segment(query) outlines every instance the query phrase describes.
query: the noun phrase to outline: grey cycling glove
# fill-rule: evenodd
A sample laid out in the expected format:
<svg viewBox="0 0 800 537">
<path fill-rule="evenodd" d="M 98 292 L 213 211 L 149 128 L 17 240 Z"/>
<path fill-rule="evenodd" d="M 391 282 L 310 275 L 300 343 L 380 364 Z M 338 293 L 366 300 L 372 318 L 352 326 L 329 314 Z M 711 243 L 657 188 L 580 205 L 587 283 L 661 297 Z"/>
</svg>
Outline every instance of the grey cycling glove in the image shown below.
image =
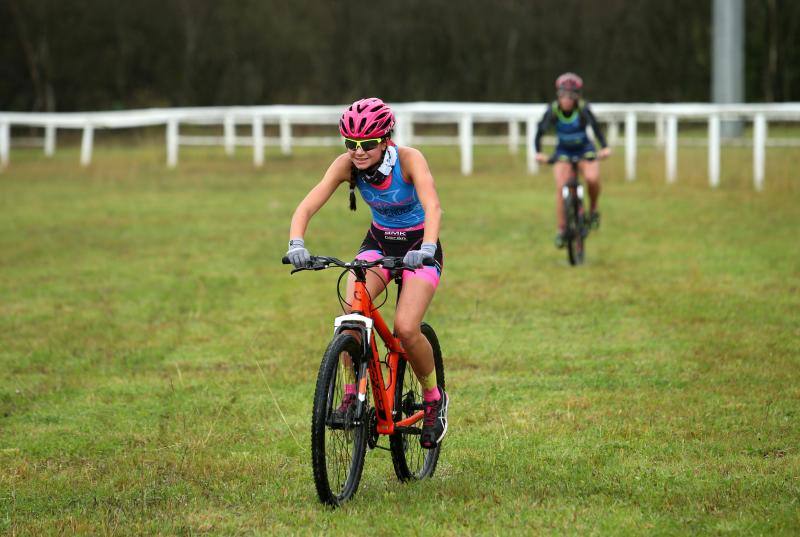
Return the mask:
<svg viewBox="0 0 800 537">
<path fill-rule="evenodd" d="M 407 266 L 414 268 L 422 268 L 424 259 L 433 259 L 437 248 L 436 243 L 422 243 L 422 244 L 419 250 L 411 250 L 406 253 L 403 259 L 403 263 Z"/>
<path fill-rule="evenodd" d="M 304 245 L 304 240 L 301 238 L 290 239 L 286 256 L 295 268 L 305 268 L 310 261 L 310 254 Z"/>
</svg>

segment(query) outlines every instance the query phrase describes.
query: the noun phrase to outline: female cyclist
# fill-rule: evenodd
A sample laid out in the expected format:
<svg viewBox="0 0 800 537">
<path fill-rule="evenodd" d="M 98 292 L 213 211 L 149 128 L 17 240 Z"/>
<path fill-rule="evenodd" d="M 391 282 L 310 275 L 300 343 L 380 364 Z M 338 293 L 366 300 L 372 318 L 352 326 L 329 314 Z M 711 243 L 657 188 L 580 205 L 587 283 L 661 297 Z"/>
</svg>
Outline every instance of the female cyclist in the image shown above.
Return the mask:
<svg viewBox="0 0 800 537">
<path fill-rule="evenodd" d="M 424 407 L 423 431 L 419 441 L 423 448 L 434 448 L 447 432 L 448 395 L 438 387 L 432 349 L 429 342 L 421 333 L 420 324 L 438 285 L 443 265 L 443 253 L 438 239 L 441 215 L 440 205 L 433 178 L 423 154 L 414 148 L 396 146 L 391 138 L 395 121 L 393 111 L 379 98 L 366 98 L 354 102 L 341 116 L 339 127 L 347 151 L 335 159 L 322 178 L 297 207 L 292 218 L 287 256 L 296 268 L 306 266 L 310 259 L 309 251 L 305 248 L 304 237 L 310 219 L 330 198 L 334 191 L 343 183 L 350 183 L 350 210 L 355 210 L 354 188 L 358 188 L 364 200 L 371 208 L 373 221 L 355 258 L 370 261 L 385 256 L 403 257 L 404 264 L 417 268 L 402 274 L 403 283 L 395 314 L 394 330 L 423 389 Z M 376 297 L 389 282 L 388 270 L 368 271 L 366 284 L 369 293 Z M 346 383 L 344 399 L 336 414 L 345 413 L 356 401 L 356 387 L 354 383 Z M 354 291 L 354 279 L 351 273 L 347 287 L 347 302 L 351 304 Z M 422 265 L 425 258 L 435 259 L 435 267 Z"/>
<path fill-rule="evenodd" d="M 590 225 L 595 228 L 599 226 L 600 216 L 597 207 L 600 190 L 599 164 L 596 159 L 603 159 L 609 156 L 611 151 L 589 106 L 581 97 L 583 82 L 579 76 L 573 73 L 564 73 L 556 79 L 557 100 L 551 103 L 539 124 L 535 140 L 536 160 L 543 163 L 549 161 L 548 156 L 541 152 L 541 137 L 546 131 L 555 126 L 558 141 L 554 156 L 555 160 L 554 171 L 556 186 L 558 231 L 554 243 L 559 249 L 565 245 L 564 232 L 566 224 L 561 192 L 571 173 L 570 159 L 575 156 L 582 159 L 579 164 L 580 172 L 587 182 L 590 200 Z M 602 148 L 597 152 L 586 131 L 587 124 L 591 127 Z"/>
</svg>

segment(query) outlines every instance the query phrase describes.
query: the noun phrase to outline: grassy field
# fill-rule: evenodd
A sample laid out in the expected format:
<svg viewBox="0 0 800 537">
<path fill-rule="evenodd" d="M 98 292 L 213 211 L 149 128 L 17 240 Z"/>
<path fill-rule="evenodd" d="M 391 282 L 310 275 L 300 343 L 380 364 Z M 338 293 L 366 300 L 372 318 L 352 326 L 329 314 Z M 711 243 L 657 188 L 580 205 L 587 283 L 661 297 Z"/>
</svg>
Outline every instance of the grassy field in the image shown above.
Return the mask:
<svg viewBox="0 0 800 537">
<path fill-rule="evenodd" d="M 796 168 L 800 150 L 769 150 L 765 193 L 752 192 L 750 150 L 724 148 L 720 189 L 707 188 L 705 150 L 680 148 L 678 184 L 664 185 L 662 152 L 641 148 L 637 181 L 624 183 L 622 152 L 604 165 L 603 225 L 588 241 L 587 264 L 577 269 L 566 266 L 564 252 L 553 249 L 554 195 L 548 169 L 536 177 L 524 174 L 524 155 L 509 156 L 503 148 L 476 148 L 474 176 L 460 177 L 455 149 L 427 149 L 443 204 L 446 269 L 428 318 L 440 335 L 452 401 L 450 430 L 435 479 L 410 485 L 397 483 L 387 451 L 369 452 L 361 487 L 353 502 L 334 512 L 317 503 L 310 468 L 310 416 L 314 379 L 337 309 L 334 271 L 292 276 L 281 263 L 291 211 L 334 155 L 334 150 L 299 150 L 290 158 L 268 151 L 265 169 L 253 171 L 248 152 L 227 159 L 220 150 L 183 150 L 178 170 L 166 171 L 162 146 L 112 144 L 98 147 L 92 167 L 80 169 L 76 148 L 62 149 L 49 161 L 33 150 L 14 150 L 11 166 L 0 175 L 0 533 L 15 535 L 67 533 L 100 534 L 427 534 L 798 534 L 800 530 L 800 184 Z M 353 256 L 370 218 L 362 201 L 352 215 L 344 188 L 313 221 L 306 240 L 313 253 Z"/>
</svg>

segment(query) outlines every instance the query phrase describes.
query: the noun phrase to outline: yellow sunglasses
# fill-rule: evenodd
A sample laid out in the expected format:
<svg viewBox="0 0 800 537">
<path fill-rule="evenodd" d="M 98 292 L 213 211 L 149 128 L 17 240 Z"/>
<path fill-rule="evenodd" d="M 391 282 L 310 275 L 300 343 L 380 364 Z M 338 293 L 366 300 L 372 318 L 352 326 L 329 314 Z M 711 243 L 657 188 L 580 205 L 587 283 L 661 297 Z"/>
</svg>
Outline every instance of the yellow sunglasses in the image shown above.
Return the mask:
<svg viewBox="0 0 800 537">
<path fill-rule="evenodd" d="M 345 137 L 344 142 L 345 146 L 348 150 L 355 151 L 360 147 L 362 149 L 366 152 L 376 148 L 383 140 L 383 138 L 379 138 L 359 140 L 350 139 Z"/>
</svg>

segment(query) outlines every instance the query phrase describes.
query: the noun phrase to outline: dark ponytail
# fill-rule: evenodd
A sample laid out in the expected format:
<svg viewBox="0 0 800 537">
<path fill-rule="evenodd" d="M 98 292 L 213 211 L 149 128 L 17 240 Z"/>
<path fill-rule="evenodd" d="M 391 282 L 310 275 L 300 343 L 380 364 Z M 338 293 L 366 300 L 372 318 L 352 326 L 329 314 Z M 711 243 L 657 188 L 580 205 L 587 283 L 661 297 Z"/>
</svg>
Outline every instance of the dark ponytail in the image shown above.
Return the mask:
<svg viewBox="0 0 800 537">
<path fill-rule="evenodd" d="M 349 202 L 351 211 L 356 211 L 356 200 L 355 191 L 357 175 L 357 169 L 355 166 L 351 166 L 351 175 L 349 181 L 350 188 L 349 193 Z"/>
</svg>

